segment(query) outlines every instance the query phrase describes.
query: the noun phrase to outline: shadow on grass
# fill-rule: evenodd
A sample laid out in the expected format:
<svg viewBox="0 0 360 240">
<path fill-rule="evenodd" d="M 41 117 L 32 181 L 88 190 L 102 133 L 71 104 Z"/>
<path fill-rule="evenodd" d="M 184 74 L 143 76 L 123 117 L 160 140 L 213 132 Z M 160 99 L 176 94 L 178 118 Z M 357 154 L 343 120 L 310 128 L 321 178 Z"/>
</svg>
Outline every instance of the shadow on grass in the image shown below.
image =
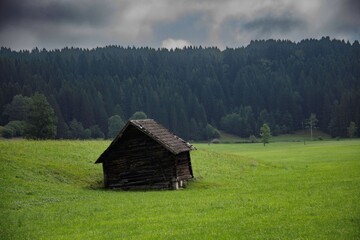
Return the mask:
<svg viewBox="0 0 360 240">
<path fill-rule="evenodd" d="M 86 189 L 95 190 L 99 190 L 103 191 L 108 190 L 108 189 L 104 187 L 103 180 L 94 180 L 92 183 L 91 181 L 87 187 L 85 187 Z"/>
<path fill-rule="evenodd" d="M 104 185 L 103 180 L 95 180 L 91 182 L 84 188 L 86 189 L 98 191 L 113 191 L 118 192 L 116 191 L 122 192 L 120 191 L 129 192 L 153 192 L 170 191 L 174 191 L 176 190 L 170 189 L 151 189 L 153 188 L 145 189 L 147 188 L 141 189 L 131 189 L 111 188 L 106 188 Z M 217 183 L 212 183 L 204 181 L 202 176 L 198 177 L 195 177 L 187 182 L 184 186 L 183 188 L 180 188 L 176 191 L 188 190 L 194 190 L 207 189 L 216 188 Z"/>
</svg>

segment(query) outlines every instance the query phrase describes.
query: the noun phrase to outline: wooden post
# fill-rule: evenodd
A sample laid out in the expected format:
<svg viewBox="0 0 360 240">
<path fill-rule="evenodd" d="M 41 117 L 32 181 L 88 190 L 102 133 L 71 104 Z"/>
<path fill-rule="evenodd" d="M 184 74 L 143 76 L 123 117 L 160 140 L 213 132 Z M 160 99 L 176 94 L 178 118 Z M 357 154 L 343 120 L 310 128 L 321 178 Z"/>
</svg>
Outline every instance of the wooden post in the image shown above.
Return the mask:
<svg viewBox="0 0 360 240">
<path fill-rule="evenodd" d="M 179 189 L 179 185 L 177 179 L 176 178 L 172 178 L 172 186 L 174 190 L 178 190 Z"/>
</svg>

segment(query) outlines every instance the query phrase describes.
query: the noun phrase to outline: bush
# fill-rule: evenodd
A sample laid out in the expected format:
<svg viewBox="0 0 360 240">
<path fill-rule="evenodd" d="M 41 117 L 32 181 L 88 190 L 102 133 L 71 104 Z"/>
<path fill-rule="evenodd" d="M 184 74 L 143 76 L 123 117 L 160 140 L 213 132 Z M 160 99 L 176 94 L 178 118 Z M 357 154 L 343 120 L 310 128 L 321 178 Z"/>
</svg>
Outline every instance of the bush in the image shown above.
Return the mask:
<svg viewBox="0 0 360 240">
<path fill-rule="evenodd" d="M 205 129 L 205 134 L 207 139 L 218 138 L 220 137 L 220 133 L 216 128 L 209 124 L 208 123 Z"/>
<path fill-rule="evenodd" d="M 5 138 L 19 137 L 24 136 L 25 130 L 25 125 L 26 125 L 24 121 L 20 121 L 16 120 L 15 121 L 11 121 L 5 126 L 1 128 L 0 134 Z"/>
<path fill-rule="evenodd" d="M 103 133 L 98 125 L 94 125 L 90 127 L 91 133 L 91 137 L 96 139 L 99 138 L 103 138 L 105 137 L 104 133 Z"/>
<path fill-rule="evenodd" d="M 13 137 L 14 135 L 14 130 L 12 128 L 8 127 L 3 127 L 1 133 L 1 134 L 4 138 L 8 138 L 8 139 Z"/>
<path fill-rule="evenodd" d="M 256 137 L 254 135 L 250 135 L 249 140 L 251 143 L 257 143 L 258 141 Z"/>
<path fill-rule="evenodd" d="M 24 121 L 20 121 L 14 120 L 16 121 L 11 121 L 4 127 L 9 128 L 11 128 L 13 131 L 13 137 L 17 137 L 24 136 L 25 132 L 25 128 L 26 124 Z"/>
<path fill-rule="evenodd" d="M 138 111 L 136 112 L 132 115 L 130 119 L 132 120 L 147 119 L 147 117 L 146 113 L 145 113 L 142 111 Z"/>
<path fill-rule="evenodd" d="M 83 139 L 90 139 L 91 137 L 92 132 L 91 131 L 88 127 L 87 129 L 86 129 L 82 132 L 81 137 Z"/>
</svg>

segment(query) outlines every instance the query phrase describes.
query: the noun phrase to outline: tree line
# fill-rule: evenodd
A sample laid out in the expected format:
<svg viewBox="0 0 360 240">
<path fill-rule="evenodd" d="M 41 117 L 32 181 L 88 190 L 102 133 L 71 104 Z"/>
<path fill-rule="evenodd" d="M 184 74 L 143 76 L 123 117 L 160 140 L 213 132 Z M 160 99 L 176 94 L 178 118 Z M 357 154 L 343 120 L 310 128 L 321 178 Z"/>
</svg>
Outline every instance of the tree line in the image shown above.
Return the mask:
<svg viewBox="0 0 360 240">
<path fill-rule="evenodd" d="M 24 102 L 38 95 L 43 95 L 54 113 L 55 134 L 50 136 L 58 138 L 94 138 L 113 137 L 124 123 L 136 113 L 158 121 L 178 135 L 189 140 L 209 139 L 218 136 L 221 130 L 244 137 L 254 135 L 259 136 L 259 129 L 265 123 L 270 127 L 273 135 L 288 133 L 304 128 L 307 119 L 312 113 L 316 115 L 318 120 L 317 127 L 333 136 L 346 136 L 351 123 L 358 127 L 360 123 L 360 46 L 358 41 L 351 43 L 325 37 L 319 40 L 307 39 L 297 43 L 285 40 L 262 40 L 252 41 L 248 46 L 239 48 L 228 48 L 222 51 L 214 47 L 189 47 L 175 50 L 113 46 L 91 49 L 67 48 L 51 50 L 39 49 L 15 51 L 2 47 L 0 51 L 0 126 L 23 124 L 28 116 L 15 116 L 27 112 L 26 108 L 17 112 L 16 108 L 22 108 L 18 101 Z M 354 136 L 359 135 L 357 127 Z"/>
</svg>

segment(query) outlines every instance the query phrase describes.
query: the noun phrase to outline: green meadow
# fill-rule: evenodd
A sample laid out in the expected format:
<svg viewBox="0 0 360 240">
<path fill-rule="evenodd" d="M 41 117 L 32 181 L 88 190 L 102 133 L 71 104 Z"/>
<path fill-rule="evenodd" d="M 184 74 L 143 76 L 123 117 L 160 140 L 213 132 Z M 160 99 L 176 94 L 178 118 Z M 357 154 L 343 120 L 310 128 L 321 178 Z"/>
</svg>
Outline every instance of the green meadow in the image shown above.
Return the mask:
<svg viewBox="0 0 360 240">
<path fill-rule="evenodd" d="M 255 144 L 194 144 L 198 148 L 191 153 L 194 174 L 196 178 L 184 189 L 176 191 L 112 191 L 102 189 L 102 167 L 93 163 L 109 144 L 109 141 L 56 141 L 0 140 L 0 239 L 359 239 L 360 233 L 360 140 L 333 141 L 293 142 L 282 142 L 270 143 L 264 147 L 261 143 Z"/>
</svg>

